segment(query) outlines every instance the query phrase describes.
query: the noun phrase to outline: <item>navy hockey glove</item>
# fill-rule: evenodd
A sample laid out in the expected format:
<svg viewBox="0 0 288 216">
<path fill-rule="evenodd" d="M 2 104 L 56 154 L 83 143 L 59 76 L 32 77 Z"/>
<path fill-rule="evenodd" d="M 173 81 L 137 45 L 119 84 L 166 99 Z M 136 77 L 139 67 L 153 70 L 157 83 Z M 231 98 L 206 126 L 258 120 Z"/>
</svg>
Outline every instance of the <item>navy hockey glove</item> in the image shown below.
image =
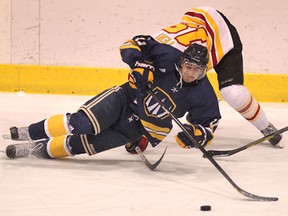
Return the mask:
<svg viewBox="0 0 288 216">
<path fill-rule="evenodd" d="M 148 141 L 146 137 L 144 136 L 142 136 L 139 140 L 135 141 L 133 141 L 125 145 L 125 147 L 126 151 L 132 154 L 137 154 L 136 150 L 134 149 L 138 146 L 141 150 L 143 152 L 145 151 L 148 145 Z"/>
<path fill-rule="evenodd" d="M 128 76 L 128 80 L 130 85 L 133 89 L 136 89 L 141 90 L 146 88 L 146 86 L 152 84 L 154 80 L 154 67 L 150 64 L 143 61 L 137 60 L 134 66 L 135 66 L 129 74 Z"/>
<path fill-rule="evenodd" d="M 192 136 L 197 143 L 204 147 L 212 141 L 214 137 L 213 130 L 210 128 L 209 127 L 205 128 L 203 126 L 195 124 L 196 125 L 190 124 L 192 125 L 184 124 L 184 126 L 187 130 Z M 183 148 L 187 149 L 192 148 L 196 147 L 195 146 L 186 135 L 185 132 L 182 131 L 177 134 L 176 139 L 177 143 Z"/>
</svg>

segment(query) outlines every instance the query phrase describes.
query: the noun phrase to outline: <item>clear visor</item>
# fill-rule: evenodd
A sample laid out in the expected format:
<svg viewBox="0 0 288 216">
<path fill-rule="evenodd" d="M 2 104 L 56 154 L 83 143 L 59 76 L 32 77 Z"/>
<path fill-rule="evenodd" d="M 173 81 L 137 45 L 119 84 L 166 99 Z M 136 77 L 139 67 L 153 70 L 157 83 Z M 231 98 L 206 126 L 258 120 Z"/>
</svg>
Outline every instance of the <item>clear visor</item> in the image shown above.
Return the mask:
<svg viewBox="0 0 288 216">
<path fill-rule="evenodd" d="M 196 70 L 200 70 L 204 72 L 206 71 L 207 67 L 206 65 L 201 65 L 197 64 L 194 62 L 189 61 L 186 59 L 185 58 L 182 62 L 181 66 L 184 64 L 189 67 L 190 67 Z"/>
<path fill-rule="evenodd" d="M 187 71 L 187 69 L 193 72 L 193 74 L 197 76 L 197 78 L 195 79 L 199 80 L 203 78 L 206 74 L 207 66 L 199 65 L 195 63 L 184 59 L 182 62 L 181 67 L 180 67 L 182 71 L 184 64 Z"/>
</svg>

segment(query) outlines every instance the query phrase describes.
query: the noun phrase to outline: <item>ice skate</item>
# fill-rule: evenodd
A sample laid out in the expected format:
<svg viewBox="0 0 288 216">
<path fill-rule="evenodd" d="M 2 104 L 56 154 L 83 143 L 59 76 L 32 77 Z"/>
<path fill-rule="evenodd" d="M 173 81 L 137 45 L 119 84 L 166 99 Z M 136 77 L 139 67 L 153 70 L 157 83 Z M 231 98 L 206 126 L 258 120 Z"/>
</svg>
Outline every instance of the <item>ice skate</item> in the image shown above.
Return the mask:
<svg viewBox="0 0 288 216">
<path fill-rule="evenodd" d="M 283 136 L 282 134 L 278 134 L 274 136 L 268 141 L 274 146 L 277 146 L 281 148 L 284 148 L 284 144 L 282 143 L 281 142 Z M 270 123 L 269 124 L 263 131 L 262 129 L 261 133 L 265 136 L 270 135 L 278 130 Z"/>
<path fill-rule="evenodd" d="M 17 158 L 34 157 L 37 158 L 50 158 L 50 157 L 47 152 L 46 148 L 47 144 L 47 141 L 40 141 L 36 142 L 32 142 L 26 143 L 14 144 L 8 145 L 6 149 L 6 153 L 7 157 L 14 159 Z"/>
<path fill-rule="evenodd" d="M 29 127 L 15 127 L 15 126 L 10 128 L 10 134 L 6 134 L 2 136 L 4 140 L 5 139 L 11 139 L 17 141 L 26 141 L 31 140 L 29 135 L 28 128 Z"/>
</svg>

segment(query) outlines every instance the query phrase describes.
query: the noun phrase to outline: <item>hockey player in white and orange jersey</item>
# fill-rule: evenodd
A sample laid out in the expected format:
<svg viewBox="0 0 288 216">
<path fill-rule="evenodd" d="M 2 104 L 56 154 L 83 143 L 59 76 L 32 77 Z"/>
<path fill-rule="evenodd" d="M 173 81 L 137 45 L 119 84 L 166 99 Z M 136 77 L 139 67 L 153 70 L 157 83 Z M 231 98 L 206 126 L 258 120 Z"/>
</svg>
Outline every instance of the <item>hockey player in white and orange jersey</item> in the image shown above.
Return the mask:
<svg viewBox="0 0 288 216">
<path fill-rule="evenodd" d="M 208 6 L 203 6 L 187 11 L 182 18 L 181 22 L 162 29 L 161 31 L 154 35 L 155 40 L 161 43 L 168 44 L 182 51 L 186 49 L 191 44 L 198 43 L 207 47 L 209 51 L 209 57 L 208 70 L 213 68 L 216 72 L 218 76 L 218 81 L 220 93 L 224 100 L 247 120 L 253 124 L 264 135 L 271 134 L 277 130 L 268 120 L 264 112 L 258 102 L 244 85 L 242 49 L 242 44 L 240 38 L 236 29 L 222 13 L 213 8 Z M 284 147 L 281 143 L 282 135 L 276 135 L 269 140 L 272 145 L 275 146 Z"/>
</svg>

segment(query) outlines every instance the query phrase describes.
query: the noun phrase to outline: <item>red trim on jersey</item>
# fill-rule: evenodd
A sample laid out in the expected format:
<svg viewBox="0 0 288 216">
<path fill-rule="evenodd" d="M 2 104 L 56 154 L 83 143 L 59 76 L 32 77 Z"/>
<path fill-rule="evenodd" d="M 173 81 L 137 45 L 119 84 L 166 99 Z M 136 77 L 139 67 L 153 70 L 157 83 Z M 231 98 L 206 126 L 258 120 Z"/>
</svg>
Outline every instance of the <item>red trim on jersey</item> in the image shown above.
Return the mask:
<svg viewBox="0 0 288 216">
<path fill-rule="evenodd" d="M 203 14 L 190 11 L 188 12 L 187 12 L 184 14 L 192 17 L 196 17 L 202 20 L 206 23 L 206 28 L 208 32 L 212 39 L 211 52 L 212 61 L 213 67 L 217 64 L 217 59 L 215 46 L 214 42 L 215 38 L 214 32 L 213 30 L 207 21 L 204 15 Z"/>
</svg>

